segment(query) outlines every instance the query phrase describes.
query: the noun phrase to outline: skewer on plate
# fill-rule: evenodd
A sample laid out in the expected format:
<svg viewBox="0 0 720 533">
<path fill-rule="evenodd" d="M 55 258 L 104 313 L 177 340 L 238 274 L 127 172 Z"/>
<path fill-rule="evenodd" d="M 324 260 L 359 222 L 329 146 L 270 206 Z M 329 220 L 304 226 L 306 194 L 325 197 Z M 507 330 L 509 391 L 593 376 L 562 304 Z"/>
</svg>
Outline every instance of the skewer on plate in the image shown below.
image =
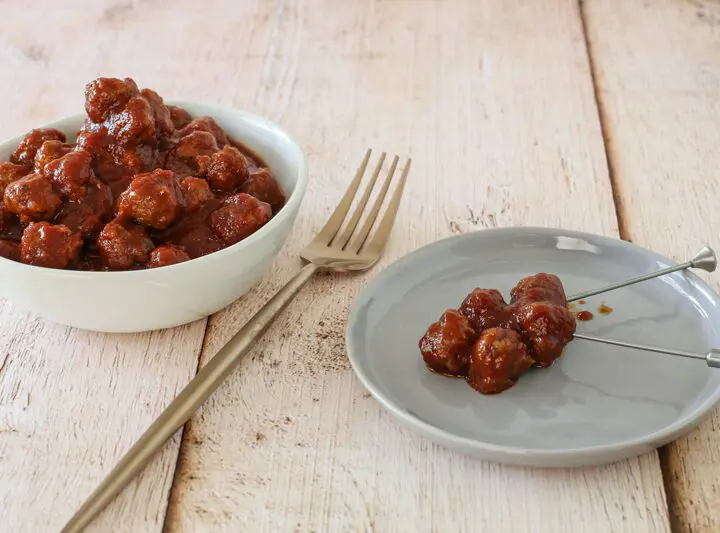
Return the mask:
<svg viewBox="0 0 720 533">
<path fill-rule="evenodd" d="M 716 269 L 717 263 L 714 251 L 708 246 L 703 246 L 690 260 L 672 267 L 665 268 L 658 271 L 615 283 L 599 289 L 579 293 L 568 298 L 568 302 L 571 302 L 606 292 L 681 270 L 696 268 L 711 272 Z M 691 352 L 679 350 L 673 350 L 657 347 L 615 340 L 596 337 L 584 334 L 574 333 L 573 338 L 645 351 L 696 359 L 704 360 L 709 367 L 720 368 L 720 349 L 712 349 L 705 354 Z"/>
<path fill-rule="evenodd" d="M 704 246 L 689 260 L 683 263 L 670 267 L 665 268 L 652 273 L 642 275 L 623 281 L 612 284 L 599 289 L 587 291 L 570 296 L 567 301 L 572 302 L 592 296 L 634 284 L 668 274 L 674 272 L 691 268 L 697 268 L 708 272 L 712 272 L 716 269 L 717 263 L 716 257 L 714 251 L 708 246 Z"/>
<path fill-rule="evenodd" d="M 583 334 L 575 333 L 573 338 L 634 349 L 659 353 L 695 359 L 700 359 L 705 360 L 708 366 L 716 368 L 720 368 L 720 349 L 711 349 L 706 355 L 680 350 L 673 350 L 627 342 L 601 338 Z"/>
</svg>

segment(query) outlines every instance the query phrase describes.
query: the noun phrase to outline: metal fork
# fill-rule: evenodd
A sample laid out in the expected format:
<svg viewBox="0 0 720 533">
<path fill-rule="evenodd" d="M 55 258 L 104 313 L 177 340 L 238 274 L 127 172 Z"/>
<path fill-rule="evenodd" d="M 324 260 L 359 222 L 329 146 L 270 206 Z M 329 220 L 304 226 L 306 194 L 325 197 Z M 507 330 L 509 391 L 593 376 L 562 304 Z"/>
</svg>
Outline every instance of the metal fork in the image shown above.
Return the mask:
<svg viewBox="0 0 720 533">
<path fill-rule="evenodd" d="M 320 269 L 335 271 L 362 271 L 370 269 L 380 258 L 386 245 L 398 211 L 411 162 L 407 160 L 393 194 L 381 218 L 382 207 L 400 159 L 395 155 L 389 170 L 375 201 L 359 231 L 356 231 L 383 167 L 386 155 L 382 152 L 363 194 L 347 223 L 343 227 L 370 160 L 372 150 L 368 149 L 353 180 L 341 201 L 323 228 L 309 245 L 301 252 L 301 256 L 307 263 L 289 282 L 272 297 L 198 373 L 152 424 L 84 503 L 63 529 L 64 533 L 77 532 L 86 527 L 95 517 L 146 465 L 154 455 L 175 432 L 181 428 L 233 370 L 308 280 Z M 372 238 L 367 238 L 378 219 L 379 224 Z"/>
</svg>

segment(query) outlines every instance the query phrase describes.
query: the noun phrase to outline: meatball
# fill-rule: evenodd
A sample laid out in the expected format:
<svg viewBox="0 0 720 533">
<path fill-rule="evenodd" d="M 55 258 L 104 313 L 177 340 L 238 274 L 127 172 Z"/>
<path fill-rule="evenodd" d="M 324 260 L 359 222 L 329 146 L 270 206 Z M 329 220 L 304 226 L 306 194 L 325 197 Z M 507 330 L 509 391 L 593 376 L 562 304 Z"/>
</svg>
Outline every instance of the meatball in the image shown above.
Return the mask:
<svg viewBox="0 0 720 533">
<path fill-rule="evenodd" d="M 460 306 L 459 311 L 470 320 L 471 324 L 476 331 L 480 332 L 488 328 L 499 327 L 504 327 L 513 328 L 514 317 L 511 312 L 507 309 L 507 305 L 499 291 L 492 289 L 483 289 L 477 288 L 467 296 Z"/>
<path fill-rule="evenodd" d="M 419 347 L 426 365 L 435 372 L 442 374 L 454 376 L 465 376 L 467 368 L 468 360 L 476 334 L 467 317 L 455 310 L 450 309 L 445 311 L 437 322 L 433 323 L 419 342 Z"/>
<path fill-rule="evenodd" d="M 81 237 L 63 225 L 54 225 L 47 222 L 30 223 L 23 233 L 20 245 L 21 259 L 25 264 L 50 268 L 62 269 L 77 260 L 83 243 Z"/>
<path fill-rule="evenodd" d="M 550 366 L 561 354 L 566 344 L 572 340 L 576 327 L 575 316 L 565 307 L 545 301 L 539 302 L 528 302 L 518 307 L 515 312 L 518 323 L 530 348 L 530 352 L 537 365 L 544 368 Z"/>
<path fill-rule="evenodd" d="M 115 162 L 116 167 L 119 168 L 124 176 L 130 176 L 150 171 L 157 168 L 157 152 L 153 147 L 146 145 L 142 145 L 133 147 L 121 146 L 112 143 L 109 148 Z"/>
<path fill-rule="evenodd" d="M 124 224 L 116 220 L 107 224 L 99 234 L 96 245 L 103 264 L 112 270 L 126 270 L 138 263 L 145 263 L 148 259 L 148 255 L 153 248 L 153 244 L 142 227 L 134 224 Z"/>
<path fill-rule="evenodd" d="M 212 134 L 219 146 L 222 147 L 229 142 L 226 134 L 213 118 L 205 116 L 193 120 L 179 131 L 179 135 L 183 137 L 194 132 L 202 131 Z"/>
<path fill-rule="evenodd" d="M 8 162 L 0 162 L 0 195 L 4 193 L 5 188 L 11 183 L 18 180 L 29 173 L 30 171 L 28 167 Z"/>
<path fill-rule="evenodd" d="M 47 164 L 67 154 L 73 150 L 72 146 L 59 140 L 50 140 L 44 142 L 37 152 L 34 159 L 34 171 L 42 175 Z"/>
<path fill-rule="evenodd" d="M 227 198 L 221 207 L 211 213 L 209 217 L 209 225 L 211 230 L 228 246 L 236 243 L 246 238 L 266 224 L 272 218 L 272 212 L 269 205 L 245 193 L 238 193 Z"/>
<path fill-rule="evenodd" d="M 183 247 L 172 245 L 165 245 L 156 248 L 151 251 L 148 263 L 148 268 L 153 268 L 166 266 L 179 263 L 190 260 L 190 257 Z"/>
<path fill-rule="evenodd" d="M 213 189 L 229 192 L 234 192 L 238 186 L 246 180 L 248 176 L 248 162 L 244 155 L 237 149 L 231 146 L 225 145 L 222 150 L 212 154 L 206 168 L 206 176 L 208 181 Z M 264 199 L 257 197 L 264 201 Z"/>
<path fill-rule="evenodd" d="M 173 241 L 178 245 L 185 249 L 191 258 L 197 258 L 220 250 L 224 247 L 220 241 L 206 225 L 194 225 L 174 237 Z"/>
<path fill-rule="evenodd" d="M 10 157 L 11 162 L 29 167 L 33 166 L 34 160 L 37 152 L 44 142 L 48 140 L 58 140 L 63 142 L 67 141 L 64 133 L 54 128 L 43 128 L 41 129 L 34 129 L 29 132 Z"/>
<path fill-rule="evenodd" d="M 4 202 L 8 209 L 26 221 L 36 220 L 49 220 L 56 214 L 62 204 L 60 196 L 55 193 L 49 180 L 37 174 L 30 174 L 9 184 L 4 191 Z"/>
<path fill-rule="evenodd" d="M 127 185 L 131 176 L 149 171 L 156 167 L 157 152 L 152 146 L 142 145 L 129 147 L 120 145 L 109 135 L 105 128 L 81 132 L 78 138 L 77 148 L 88 151 L 93 157 L 93 168 L 96 174 L 103 182 L 110 184 L 119 180 L 123 184 L 116 189 L 113 185 L 113 190 L 119 194 Z"/>
<path fill-rule="evenodd" d="M 18 244 L 14 242 L 0 239 L 0 256 L 14 261 L 21 262 L 21 257 L 20 248 Z"/>
<path fill-rule="evenodd" d="M 167 106 L 169 110 L 171 119 L 173 124 L 176 129 L 181 129 L 188 125 L 192 121 L 192 117 L 185 109 L 175 106 L 169 105 L 171 106 Z"/>
<path fill-rule="evenodd" d="M 2 201 L 0 201 L 0 232 L 5 232 L 9 229 L 13 215 Z"/>
<path fill-rule="evenodd" d="M 110 190 L 107 186 L 99 182 L 95 182 L 89 187 L 87 195 L 79 202 L 69 202 L 65 204 L 57 215 L 55 221 L 66 226 L 91 241 L 95 241 L 105 221 L 109 219 L 112 213 L 112 198 Z"/>
<path fill-rule="evenodd" d="M 559 278 L 552 274 L 539 273 L 522 279 L 518 283 L 511 291 L 511 303 L 515 303 L 520 301 L 529 302 L 547 301 L 564 307 L 568 306 L 563 286 Z"/>
<path fill-rule="evenodd" d="M 185 205 L 183 191 L 172 171 L 164 170 L 155 170 L 151 172 L 135 176 L 127 189 L 120 195 L 118 205 L 118 212 L 121 216 L 131 218 L 143 225 L 157 229 L 165 229 L 175 220 Z"/>
<path fill-rule="evenodd" d="M 212 154 L 218 151 L 218 146 L 216 140 L 210 133 L 202 131 L 198 131 L 190 133 L 186 136 L 179 139 L 177 143 L 169 152 L 164 166 L 168 169 L 172 170 L 181 175 L 204 174 Z"/>
<path fill-rule="evenodd" d="M 519 333 L 510 329 L 493 327 L 483 331 L 473 347 L 468 366 L 467 382 L 471 387 L 484 394 L 495 394 L 503 391 L 513 386 L 520 375 L 528 370 L 532 366 L 533 361 Z"/>
<path fill-rule="evenodd" d="M 160 135 L 167 136 L 171 135 L 175 128 L 171 116 L 170 111 L 158 93 L 150 89 L 143 89 L 140 93 L 149 103 L 153 111 L 157 133 Z"/>
<path fill-rule="evenodd" d="M 140 96 L 133 96 L 119 112 L 113 114 L 107 119 L 106 123 L 109 135 L 113 137 L 119 145 L 133 146 L 137 146 L 143 143 L 148 143 L 152 145 L 156 143 L 155 135 L 156 131 L 154 113 L 150 103 L 144 98 Z"/>
<path fill-rule="evenodd" d="M 190 212 L 195 212 L 198 208 L 212 197 L 212 192 L 206 180 L 190 176 L 188 176 L 181 179 L 179 183 L 184 192 L 184 196 L 186 205 L 186 209 Z"/>
<path fill-rule="evenodd" d="M 92 81 L 85 86 L 85 108 L 88 116 L 94 123 L 99 123 L 109 118 L 110 114 L 123 108 L 131 98 L 139 93 L 137 85 L 132 79 L 128 78 L 122 80 L 115 78 L 100 78 Z"/>
<path fill-rule="evenodd" d="M 92 165 L 92 157 L 90 153 L 81 149 L 69 153 L 47 164 L 45 168 L 45 175 L 49 177 L 55 187 L 55 189 L 70 200 L 77 201 L 84 197 L 87 193 L 87 184 L 96 180 Z"/>
<path fill-rule="evenodd" d="M 269 170 L 262 169 L 253 173 L 245 180 L 241 186 L 240 191 L 250 194 L 258 199 L 267 203 L 272 207 L 273 212 L 277 212 L 285 203 L 285 195 L 281 188 Z"/>
</svg>

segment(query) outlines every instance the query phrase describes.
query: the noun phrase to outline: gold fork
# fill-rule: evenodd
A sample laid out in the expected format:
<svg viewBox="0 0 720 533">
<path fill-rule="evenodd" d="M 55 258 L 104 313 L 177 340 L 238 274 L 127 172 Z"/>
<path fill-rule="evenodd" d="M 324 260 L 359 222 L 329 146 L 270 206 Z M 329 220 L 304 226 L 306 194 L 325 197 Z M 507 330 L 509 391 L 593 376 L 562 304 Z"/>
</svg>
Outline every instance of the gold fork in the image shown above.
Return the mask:
<svg viewBox="0 0 720 533">
<path fill-rule="evenodd" d="M 116 495 L 143 469 L 153 456 L 175 432 L 181 428 L 198 408 L 219 386 L 309 279 L 320 269 L 351 272 L 368 270 L 378 261 L 387 243 L 401 200 L 411 161 L 407 160 L 393 194 L 380 219 L 382 205 L 389 189 L 400 158 L 395 155 L 379 193 L 360 230 L 356 231 L 380 174 L 386 157 L 385 153 L 381 154 L 364 192 L 346 225 L 343 227 L 370 160 L 372 150 L 368 149 L 351 184 L 326 224 L 309 245 L 301 252 L 301 256 L 307 263 L 288 283 L 273 296 L 197 374 L 136 442 L 63 528 L 64 533 L 77 532 L 85 528 Z M 367 238 L 378 219 L 379 224 L 372 238 Z"/>
</svg>

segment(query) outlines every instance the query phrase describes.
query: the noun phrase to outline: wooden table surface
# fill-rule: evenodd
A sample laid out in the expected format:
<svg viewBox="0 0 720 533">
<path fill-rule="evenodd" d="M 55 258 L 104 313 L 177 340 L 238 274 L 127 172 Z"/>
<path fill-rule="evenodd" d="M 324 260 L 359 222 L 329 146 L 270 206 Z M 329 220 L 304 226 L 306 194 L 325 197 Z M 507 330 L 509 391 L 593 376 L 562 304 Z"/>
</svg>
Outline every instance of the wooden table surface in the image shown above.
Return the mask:
<svg viewBox="0 0 720 533">
<path fill-rule="evenodd" d="M 720 417 L 717 411 L 685 438 L 654 453 L 599 468 L 545 470 L 502 466 L 449 452 L 398 426 L 358 382 L 348 364 L 343 334 L 349 306 L 362 287 L 386 265 L 414 249 L 448 235 L 499 226 L 543 225 L 617 236 L 679 259 L 706 242 L 718 244 L 720 178 L 720 3 L 708 0 L 345 0 L 212 0 L 69 0 L 65 2 L 0 1 L 0 136 L 6 138 L 81 109 L 84 83 L 98 76 L 130 76 L 169 99 L 205 100 L 247 109 L 279 122 L 301 141 L 311 165 L 311 182 L 293 234 L 264 281 L 245 298 L 207 320 L 152 334 L 108 335 L 73 330 L 27 315 L 0 299 L 0 529 L 4 532 L 56 532 L 177 392 L 259 306 L 301 265 L 297 254 L 333 208 L 367 146 L 413 156 L 411 182 L 386 256 L 372 273 L 358 277 L 320 276 L 308 285 L 244 363 L 128 489 L 88 529 L 117 532 L 374 531 L 605 532 L 720 531 Z M 707 277 L 717 289 L 719 276 Z"/>
</svg>

